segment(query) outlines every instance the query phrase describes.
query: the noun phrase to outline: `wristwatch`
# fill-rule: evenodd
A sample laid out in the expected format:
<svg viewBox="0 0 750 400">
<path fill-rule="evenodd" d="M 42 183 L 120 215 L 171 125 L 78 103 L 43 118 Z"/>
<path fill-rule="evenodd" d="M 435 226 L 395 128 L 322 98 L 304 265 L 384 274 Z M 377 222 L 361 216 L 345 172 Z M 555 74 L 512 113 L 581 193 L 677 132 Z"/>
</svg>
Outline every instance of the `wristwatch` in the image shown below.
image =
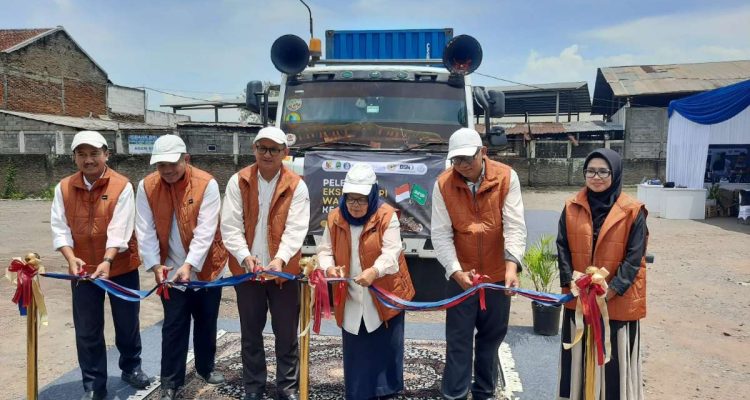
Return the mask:
<svg viewBox="0 0 750 400">
<path fill-rule="evenodd" d="M 108 262 L 111 266 L 113 262 L 113 259 L 109 257 L 104 257 L 102 262 Z"/>
</svg>

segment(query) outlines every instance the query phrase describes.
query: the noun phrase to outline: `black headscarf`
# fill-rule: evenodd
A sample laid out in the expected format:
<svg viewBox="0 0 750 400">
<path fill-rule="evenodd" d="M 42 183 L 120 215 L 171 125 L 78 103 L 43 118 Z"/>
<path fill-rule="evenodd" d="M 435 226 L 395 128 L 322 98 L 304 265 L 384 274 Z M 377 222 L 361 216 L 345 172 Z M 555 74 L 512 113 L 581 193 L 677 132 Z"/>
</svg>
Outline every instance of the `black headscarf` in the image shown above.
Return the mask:
<svg viewBox="0 0 750 400">
<path fill-rule="evenodd" d="M 357 226 L 363 226 L 384 202 L 379 195 L 379 188 L 377 183 L 374 183 L 371 188 L 368 198 L 368 210 L 364 216 L 357 218 L 353 217 L 349 212 L 345 202 L 346 194 L 342 194 L 339 203 L 339 207 L 341 214 L 350 225 Z"/>
<path fill-rule="evenodd" d="M 591 209 L 594 234 L 597 237 L 601 227 L 613 205 L 614 205 L 621 192 L 622 162 L 621 156 L 617 152 L 610 149 L 602 148 L 592 151 L 586 158 L 584 164 L 584 170 L 586 169 L 590 161 L 595 158 L 603 159 L 607 162 L 612 173 L 611 175 L 612 183 L 608 189 L 598 193 L 587 189 L 587 198 Z"/>
</svg>

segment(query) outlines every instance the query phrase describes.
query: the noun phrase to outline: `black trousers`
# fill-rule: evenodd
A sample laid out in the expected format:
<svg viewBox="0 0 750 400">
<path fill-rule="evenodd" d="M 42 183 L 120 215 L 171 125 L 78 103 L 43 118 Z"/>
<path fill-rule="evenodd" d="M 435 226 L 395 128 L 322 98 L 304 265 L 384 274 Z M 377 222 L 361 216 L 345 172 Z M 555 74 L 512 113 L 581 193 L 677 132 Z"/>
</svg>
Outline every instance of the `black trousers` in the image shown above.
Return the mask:
<svg viewBox="0 0 750 400">
<path fill-rule="evenodd" d="M 164 321 L 162 327 L 161 377 L 162 388 L 178 388 L 184 385 L 188 350 L 191 317 L 193 321 L 193 345 L 196 371 L 205 377 L 214 370 L 214 366 L 216 350 L 216 341 L 217 321 L 222 291 L 221 287 L 195 290 L 189 289 L 183 291 L 172 288 L 168 289 L 170 300 L 162 299 L 162 303 L 164 311 Z"/>
<path fill-rule="evenodd" d="M 104 305 L 105 291 L 90 282 L 80 281 L 71 283 L 72 293 L 73 312 L 78 360 L 82 373 L 83 386 L 85 391 L 93 390 L 99 392 L 106 390 L 107 368 L 106 346 L 104 335 Z M 119 367 L 124 372 L 131 372 L 141 366 L 141 341 L 139 329 L 139 302 L 132 302 L 109 296 L 115 332 L 115 344 L 120 354 L 119 361 Z M 139 289 L 139 278 L 138 269 L 109 279 L 123 286 L 134 289 Z"/>
<path fill-rule="evenodd" d="M 274 281 L 264 282 L 251 281 L 235 286 L 241 327 L 241 335 L 243 371 L 243 379 L 246 393 L 260 393 L 265 392 L 267 373 L 262 333 L 267 319 L 267 313 L 270 309 L 272 329 L 275 337 L 276 371 L 276 386 L 278 392 L 286 394 L 296 393 L 298 389 L 299 365 L 298 343 L 299 305 L 300 300 L 299 285 L 298 281 L 287 281 L 280 286 Z"/>
<path fill-rule="evenodd" d="M 474 400 L 493 399 L 499 372 L 498 350 L 507 332 L 510 307 L 510 297 L 506 296 L 503 291 L 485 290 L 486 300 L 486 311 L 480 310 L 479 293 L 468 298 L 458 306 L 447 309 L 446 316 L 446 362 L 442 383 L 442 394 L 445 399 L 466 399 L 470 390 Z M 463 291 L 455 280 L 450 279 L 446 287 L 446 297 L 451 297 Z M 472 384 L 472 357 L 473 361 L 474 378 Z"/>
</svg>

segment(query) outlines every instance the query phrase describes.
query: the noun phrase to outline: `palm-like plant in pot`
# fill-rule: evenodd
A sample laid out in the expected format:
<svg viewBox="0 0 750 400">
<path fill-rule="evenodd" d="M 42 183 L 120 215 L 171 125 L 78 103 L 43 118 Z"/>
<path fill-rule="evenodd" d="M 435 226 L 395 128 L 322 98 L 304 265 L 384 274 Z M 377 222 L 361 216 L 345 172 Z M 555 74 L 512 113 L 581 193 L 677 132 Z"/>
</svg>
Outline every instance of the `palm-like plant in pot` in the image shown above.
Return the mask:
<svg viewBox="0 0 750 400">
<path fill-rule="evenodd" d="M 550 293 L 557 282 L 557 278 L 559 273 L 556 254 L 554 250 L 554 238 L 550 235 L 542 235 L 539 240 L 529 247 L 524 256 L 524 261 L 526 273 L 530 279 L 536 291 Z M 561 305 L 553 306 L 549 306 L 532 300 L 532 311 L 534 332 L 538 334 L 550 336 L 558 335 L 561 309 Z"/>
</svg>

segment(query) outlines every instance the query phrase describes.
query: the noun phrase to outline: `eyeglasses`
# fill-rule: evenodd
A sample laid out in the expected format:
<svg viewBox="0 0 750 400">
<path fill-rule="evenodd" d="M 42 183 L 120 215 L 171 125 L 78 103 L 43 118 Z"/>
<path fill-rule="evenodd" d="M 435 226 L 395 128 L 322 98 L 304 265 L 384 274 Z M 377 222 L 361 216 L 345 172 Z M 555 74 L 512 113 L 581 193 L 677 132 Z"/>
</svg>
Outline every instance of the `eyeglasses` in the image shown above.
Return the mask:
<svg viewBox="0 0 750 400">
<path fill-rule="evenodd" d="M 474 155 L 470 156 L 456 156 L 450 159 L 452 165 L 456 166 L 460 166 L 464 164 L 468 165 L 472 163 L 476 158 L 479 153 L 479 148 L 475 153 Z"/>
<path fill-rule="evenodd" d="M 262 155 L 268 153 L 273 156 L 275 156 L 282 152 L 284 150 L 283 148 L 271 147 L 259 146 L 255 146 L 257 152 Z"/>
<path fill-rule="evenodd" d="M 354 206 L 354 205 L 363 206 L 367 205 L 369 201 L 369 197 L 351 198 L 347 196 L 345 199 L 345 202 L 347 205 Z"/>
<path fill-rule="evenodd" d="M 586 178 L 593 178 L 598 175 L 601 179 L 605 179 L 611 176 L 612 172 L 611 170 L 607 169 L 587 169 L 583 171 Z"/>
</svg>

